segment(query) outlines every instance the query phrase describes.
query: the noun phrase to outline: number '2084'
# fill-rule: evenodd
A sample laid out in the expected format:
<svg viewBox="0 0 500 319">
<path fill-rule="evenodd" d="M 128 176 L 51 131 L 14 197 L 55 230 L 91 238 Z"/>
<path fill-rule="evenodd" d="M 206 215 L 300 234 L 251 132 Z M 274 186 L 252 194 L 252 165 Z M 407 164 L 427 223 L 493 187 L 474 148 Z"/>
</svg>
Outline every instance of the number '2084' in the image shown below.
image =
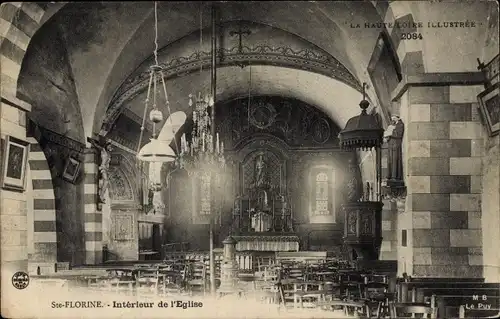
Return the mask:
<svg viewBox="0 0 500 319">
<path fill-rule="evenodd" d="M 423 38 L 422 34 L 420 33 L 405 33 L 401 34 L 401 39 L 404 40 L 422 40 Z"/>
</svg>

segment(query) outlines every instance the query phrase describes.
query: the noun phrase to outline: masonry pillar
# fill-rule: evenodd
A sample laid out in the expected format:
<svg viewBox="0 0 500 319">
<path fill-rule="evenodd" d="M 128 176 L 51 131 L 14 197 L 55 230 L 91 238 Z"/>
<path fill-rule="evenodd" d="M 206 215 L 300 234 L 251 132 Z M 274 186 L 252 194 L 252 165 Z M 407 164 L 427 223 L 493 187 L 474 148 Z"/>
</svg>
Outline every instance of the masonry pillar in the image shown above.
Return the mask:
<svg viewBox="0 0 500 319">
<path fill-rule="evenodd" d="M 397 216 L 396 201 L 388 200 L 383 200 L 382 215 L 382 242 L 381 246 L 379 260 L 397 260 L 397 231 L 396 226 Z"/>
<path fill-rule="evenodd" d="M 393 101 L 399 102 L 401 109 L 401 117 L 405 125 L 404 148 L 403 152 L 405 179 L 407 194 L 404 211 L 398 215 L 399 248 L 398 253 L 400 260 L 400 274 L 404 270 L 410 275 L 417 277 L 482 277 L 481 193 L 483 129 L 477 112 L 477 94 L 483 90 L 480 77 L 475 73 L 469 74 L 425 74 L 409 77 L 398 88 L 393 97 Z"/>
<path fill-rule="evenodd" d="M 27 203 L 28 197 L 25 189 L 14 190 L 1 187 L 0 190 L 0 225 L 1 243 L 0 247 L 1 255 L 1 278 L 2 292 L 6 292 L 8 288 L 12 288 L 11 279 L 13 274 L 18 271 L 28 272 L 27 223 Z M 5 160 L 6 148 L 6 137 L 9 136 L 27 142 L 26 131 L 26 113 L 31 110 L 31 106 L 21 101 L 14 98 L 6 99 L 2 90 L 2 96 L 0 106 L 0 115 L 1 157 L 2 161 Z M 26 178 L 27 167 L 24 167 L 23 173 L 24 185 L 28 182 Z M 28 156 L 28 152 L 24 155 Z"/>
<path fill-rule="evenodd" d="M 102 263 L 102 239 L 103 241 L 102 225 L 103 219 L 102 212 L 98 210 L 98 165 L 98 151 L 92 148 L 88 148 L 85 152 L 85 163 L 84 168 L 85 172 L 84 185 L 84 219 L 85 223 L 84 226 L 85 236 L 86 264 L 98 264 Z"/>
</svg>

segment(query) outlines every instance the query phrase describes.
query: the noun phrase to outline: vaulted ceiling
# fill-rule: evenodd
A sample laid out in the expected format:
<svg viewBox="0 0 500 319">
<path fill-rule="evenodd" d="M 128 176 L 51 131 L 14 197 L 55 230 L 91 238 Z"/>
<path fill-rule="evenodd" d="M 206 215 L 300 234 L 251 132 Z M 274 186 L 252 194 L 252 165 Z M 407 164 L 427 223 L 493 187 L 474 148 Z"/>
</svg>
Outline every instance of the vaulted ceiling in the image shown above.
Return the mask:
<svg viewBox="0 0 500 319">
<path fill-rule="evenodd" d="M 26 53 L 18 83 L 20 90 L 33 105 L 33 116 L 41 115 L 36 119 L 43 122 L 47 108 L 58 108 L 58 112 L 52 112 L 67 128 L 47 122 L 55 130 L 69 133 L 72 138 L 85 141 L 85 137 L 100 132 L 107 111 L 125 91 L 135 87 L 128 85 L 149 65 L 155 45 L 154 38 L 154 2 L 71 2 L 54 8 L 47 16 L 51 16 L 35 35 Z M 346 120 L 359 112 L 358 103 L 360 99 L 359 84 L 363 82 L 371 83 L 366 70 L 381 29 L 375 28 L 353 28 L 350 23 L 383 22 L 371 1 L 232 1 L 218 3 L 220 24 L 225 25 L 218 39 L 222 49 L 234 49 L 238 44 L 238 37 L 229 35 L 243 22 L 253 33 L 242 38 L 243 46 L 252 49 L 266 44 L 274 48 L 292 48 L 294 52 L 309 51 L 326 57 L 333 69 L 326 68 L 324 72 L 317 71 L 324 66 L 310 68 L 278 62 L 260 63 L 268 57 L 254 60 L 252 68 L 252 94 L 285 95 L 299 99 L 323 109 L 341 127 Z M 158 3 L 158 46 L 163 64 L 190 56 L 200 48 L 199 33 L 203 28 L 203 51 L 209 51 L 210 2 L 170 1 Z M 190 72 L 166 79 L 171 103 L 175 109 L 182 109 L 187 103 L 187 95 L 210 86 L 207 69 L 202 74 Z M 218 69 L 217 89 L 221 100 L 248 95 L 250 70 L 229 64 Z M 138 91 L 117 104 L 141 117 L 141 102 L 145 97 L 140 86 Z M 58 69 L 57 62 L 66 59 L 69 67 L 64 70 L 66 76 L 58 75 L 61 70 L 55 70 L 51 76 L 46 69 L 41 76 L 40 63 Z M 368 94 L 373 104 L 379 105 L 373 88 L 369 85 Z M 47 83 L 33 85 L 37 75 L 47 78 Z M 61 57 L 51 57 L 53 51 L 61 51 Z M 78 126 L 79 133 L 71 133 L 72 126 Z M 50 94 L 57 95 L 57 99 L 49 99 Z"/>
</svg>

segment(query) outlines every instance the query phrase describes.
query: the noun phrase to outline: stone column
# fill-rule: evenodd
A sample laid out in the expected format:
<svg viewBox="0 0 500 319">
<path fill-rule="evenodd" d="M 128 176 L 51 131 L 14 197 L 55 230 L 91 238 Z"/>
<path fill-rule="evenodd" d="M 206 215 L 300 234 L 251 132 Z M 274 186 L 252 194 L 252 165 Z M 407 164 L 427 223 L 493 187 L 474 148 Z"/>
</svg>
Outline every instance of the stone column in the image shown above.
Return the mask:
<svg viewBox="0 0 500 319">
<path fill-rule="evenodd" d="M 398 216 L 398 232 L 407 231 L 407 245 L 403 248 L 399 240 L 398 254 L 401 263 L 405 263 L 406 272 L 415 277 L 482 277 L 481 254 L 481 240 L 480 184 L 482 171 L 481 164 L 483 129 L 478 116 L 477 107 L 477 95 L 483 88 L 476 73 L 469 74 L 426 74 L 410 77 L 399 86 L 399 92 L 395 93 L 393 101 L 400 102 L 402 120 L 406 126 L 403 155 L 405 159 L 404 166 L 407 195 L 404 212 Z M 403 234 L 398 234 L 400 240 Z"/>
<path fill-rule="evenodd" d="M 85 176 L 84 181 L 84 226 L 85 236 L 86 264 L 97 264 L 102 263 L 102 239 L 103 241 L 102 226 L 103 219 L 102 212 L 98 208 L 98 187 L 99 183 L 98 178 L 98 155 L 96 150 L 92 148 L 87 148 L 85 154 L 85 159 L 84 172 Z"/>
</svg>

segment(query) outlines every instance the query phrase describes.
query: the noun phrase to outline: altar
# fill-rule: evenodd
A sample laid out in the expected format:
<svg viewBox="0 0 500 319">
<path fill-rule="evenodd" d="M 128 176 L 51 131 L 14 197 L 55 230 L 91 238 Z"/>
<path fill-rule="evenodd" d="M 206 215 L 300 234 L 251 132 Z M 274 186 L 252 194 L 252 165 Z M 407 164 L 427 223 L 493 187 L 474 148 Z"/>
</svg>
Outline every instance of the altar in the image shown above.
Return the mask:
<svg viewBox="0 0 500 319">
<path fill-rule="evenodd" d="M 286 162 L 284 158 L 280 158 L 279 152 L 273 151 L 267 144 L 267 148 L 258 148 L 249 153 L 241 164 L 240 193 L 235 200 L 232 217 L 232 236 L 236 241 L 236 250 L 240 252 L 248 251 L 263 252 L 294 252 L 299 251 L 299 236 L 294 232 L 293 217 L 285 180 Z"/>
</svg>

